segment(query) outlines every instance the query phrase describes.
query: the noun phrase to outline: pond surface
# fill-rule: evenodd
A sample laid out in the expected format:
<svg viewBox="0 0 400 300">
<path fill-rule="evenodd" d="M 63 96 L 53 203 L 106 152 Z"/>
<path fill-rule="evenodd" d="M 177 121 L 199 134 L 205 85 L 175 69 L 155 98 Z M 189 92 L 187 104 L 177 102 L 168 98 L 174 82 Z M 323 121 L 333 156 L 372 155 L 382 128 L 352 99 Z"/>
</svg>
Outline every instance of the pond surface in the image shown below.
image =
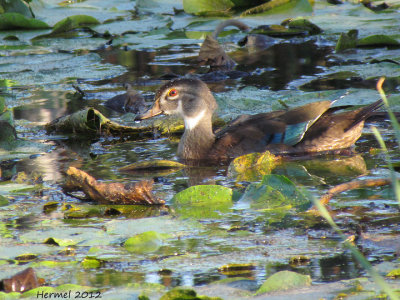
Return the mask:
<svg viewBox="0 0 400 300">
<path fill-rule="evenodd" d="M 174 14 L 172 8 L 183 8 L 180 1 L 161 2 L 157 9 L 144 2 L 118 1 L 107 4 L 91 0 L 74 2 L 62 8 L 57 1 L 46 1 L 44 6 L 36 4 L 37 16 L 52 25 L 67 15 L 85 14 L 94 16 L 101 22 L 113 20 L 91 28 L 98 32 L 118 35 L 109 47 L 103 47 L 109 39 L 94 37 L 89 31 L 77 30 L 71 37 L 33 38 L 50 30 L 0 32 L 0 75 L 7 82 L 1 91 L 8 107 L 12 110 L 18 137 L 41 144 L 45 149 L 26 156 L 8 153 L 0 157 L 1 177 L 0 192 L 9 202 L 0 207 L 0 279 L 9 277 L 30 265 L 51 286 L 69 283 L 98 288 L 111 299 L 135 297 L 144 291 L 156 300 L 166 287 L 185 286 L 209 288 L 218 280 L 234 277 L 243 277 L 236 287 L 240 291 L 255 292 L 268 276 L 280 270 L 290 270 L 311 276 L 313 284 L 318 285 L 367 276 L 367 272 L 355 259 L 332 228 L 318 215 L 295 209 L 273 209 L 240 197 L 248 185 L 261 182 L 265 173 L 261 172 L 245 177 L 233 173 L 225 166 L 186 169 L 170 172 L 123 173 L 120 168 L 132 163 L 160 159 L 175 160 L 179 134 L 165 135 L 155 134 L 154 139 L 132 140 L 100 136 L 88 137 L 46 133 L 44 124 L 85 107 L 94 107 L 115 122 L 136 127 L 133 114 L 119 114 L 106 108 L 105 101 L 124 92 L 123 83 L 129 83 L 144 96 L 149 105 L 158 87 L 168 78 L 196 74 L 208 83 L 219 104 L 218 116 L 226 121 L 240 114 L 274 110 L 326 99 L 340 99 L 339 105 L 365 105 L 380 98 L 375 86 L 379 76 L 388 76 L 387 93 L 395 111 L 400 109 L 400 50 L 388 48 L 354 48 L 341 53 L 334 53 L 339 34 L 355 28 L 362 37 L 374 34 L 387 34 L 399 41 L 399 6 L 377 13 L 351 1 L 337 6 L 317 0 L 309 10 L 242 18 L 250 26 L 280 24 L 287 16 L 304 15 L 324 30 L 322 34 L 310 36 L 278 37 L 267 49 L 253 49 L 236 44 L 247 34 L 234 30 L 224 32 L 218 40 L 237 64 L 234 72 L 218 72 L 210 74 L 208 66 L 198 66 L 196 59 L 202 42 L 222 19 L 192 16 L 184 13 Z M 371 264 L 375 265 L 382 275 L 397 267 L 400 242 L 398 204 L 391 185 L 347 191 L 336 196 L 329 203 L 331 214 L 346 236 L 356 236 L 355 244 Z M 390 122 L 384 117 L 367 124 L 351 155 L 320 155 L 303 159 L 287 159 L 272 169 L 272 174 L 285 176 L 317 199 L 331 187 L 357 179 L 376 179 L 389 177 L 385 157 L 369 126 L 375 125 L 383 136 L 393 163 L 400 162 L 399 151 Z M 130 183 L 145 179 L 154 179 L 154 194 L 167 202 L 163 207 L 118 207 L 116 213 L 107 206 L 91 204 L 62 190 L 66 169 L 71 166 L 77 167 L 101 181 Z M 215 184 L 234 189 L 233 201 L 207 210 L 177 207 L 171 199 L 180 191 L 197 184 Z M 153 247 L 132 251 L 123 246 L 127 238 L 152 230 L 162 235 Z M 228 272 L 222 267 L 231 264 L 248 264 L 241 272 Z M 91 257 L 102 263 L 96 267 L 86 267 L 83 261 Z M 337 288 L 326 288 L 317 297 L 333 296 Z M 86 92 L 84 98 L 76 97 L 73 83 Z M 245 297 L 229 295 L 219 287 L 220 296 L 226 299 Z M 18 41 L 2 40 L 9 35 L 18 36 Z M 45 206 L 55 201 L 51 209 Z M 295 261 L 300 256 L 307 259 Z"/>
</svg>

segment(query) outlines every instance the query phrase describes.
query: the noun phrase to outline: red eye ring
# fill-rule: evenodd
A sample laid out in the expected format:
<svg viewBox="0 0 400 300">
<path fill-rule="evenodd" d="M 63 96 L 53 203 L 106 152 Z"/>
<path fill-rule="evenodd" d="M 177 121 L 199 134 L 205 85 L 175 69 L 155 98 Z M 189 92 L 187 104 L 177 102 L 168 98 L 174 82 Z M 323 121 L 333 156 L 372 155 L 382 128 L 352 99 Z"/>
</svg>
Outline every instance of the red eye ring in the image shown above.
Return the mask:
<svg viewBox="0 0 400 300">
<path fill-rule="evenodd" d="M 178 91 L 177 90 L 173 88 L 174 89 L 170 89 L 168 93 L 168 96 L 171 97 L 176 97 L 178 95 Z"/>
</svg>

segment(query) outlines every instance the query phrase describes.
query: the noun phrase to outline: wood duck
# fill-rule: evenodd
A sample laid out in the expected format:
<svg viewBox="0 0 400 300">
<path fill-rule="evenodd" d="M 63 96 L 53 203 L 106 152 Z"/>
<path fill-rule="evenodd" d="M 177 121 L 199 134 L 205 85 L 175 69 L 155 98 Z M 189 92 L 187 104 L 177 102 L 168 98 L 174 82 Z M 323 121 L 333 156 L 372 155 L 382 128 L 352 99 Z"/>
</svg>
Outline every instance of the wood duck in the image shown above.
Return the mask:
<svg viewBox="0 0 400 300">
<path fill-rule="evenodd" d="M 347 148 L 351 146 L 357 141 L 361 134 L 365 120 L 371 113 L 382 105 L 381 99 L 369 105 L 355 110 L 336 113 L 341 107 L 331 107 L 333 101 L 321 101 L 308 104 L 288 110 L 277 111 L 252 115 L 243 115 L 234 120 L 220 130 L 214 133 L 212 126 L 212 116 L 217 107 L 216 101 L 206 84 L 200 80 L 184 78 L 171 81 L 165 84 L 156 92 L 154 106 L 142 115 L 138 116 L 135 120 L 142 120 L 162 114 L 168 115 L 177 114 L 183 118 L 185 129 L 178 147 L 178 156 L 185 161 L 197 160 L 223 162 L 247 153 L 268 151 L 280 155 L 312 153 Z"/>
</svg>

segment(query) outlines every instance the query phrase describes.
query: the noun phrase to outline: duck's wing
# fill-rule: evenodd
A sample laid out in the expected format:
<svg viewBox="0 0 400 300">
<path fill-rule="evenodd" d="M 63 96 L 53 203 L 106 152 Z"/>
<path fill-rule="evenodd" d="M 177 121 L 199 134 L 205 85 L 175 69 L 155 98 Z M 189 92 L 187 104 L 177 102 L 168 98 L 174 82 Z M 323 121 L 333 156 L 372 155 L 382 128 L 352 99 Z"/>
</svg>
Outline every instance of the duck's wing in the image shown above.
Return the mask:
<svg viewBox="0 0 400 300">
<path fill-rule="evenodd" d="M 227 153 L 228 157 L 233 157 L 247 153 L 265 151 L 270 144 L 282 144 L 292 146 L 299 142 L 310 127 L 331 105 L 331 101 L 322 101 L 309 104 L 286 111 L 278 111 L 248 116 L 242 116 L 236 119 L 218 132 L 216 132 L 216 141 L 212 151 L 212 155 L 221 156 L 221 153 Z"/>
<path fill-rule="evenodd" d="M 357 141 L 360 136 L 366 119 L 373 114 L 373 112 L 383 105 L 382 100 L 379 100 L 371 104 L 355 110 L 337 113 L 335 108 L 330 109 L 315 122 L 304 135 L 303 139 L 295 146 L 297 149 L 301 149 L 305 152 L 327 151 L 336 149 L 347 148 L 353 145 Z"/>
</svg>

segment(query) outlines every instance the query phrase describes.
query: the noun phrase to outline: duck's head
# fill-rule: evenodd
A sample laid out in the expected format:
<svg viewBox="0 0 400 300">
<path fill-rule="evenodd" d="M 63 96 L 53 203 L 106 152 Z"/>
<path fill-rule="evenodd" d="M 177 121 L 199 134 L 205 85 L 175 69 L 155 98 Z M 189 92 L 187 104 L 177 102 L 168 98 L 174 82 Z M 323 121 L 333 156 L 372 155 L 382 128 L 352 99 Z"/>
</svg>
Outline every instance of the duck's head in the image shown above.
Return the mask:
<svg viewBox="0 0 400 300">
<path fill-rule="evenodd" d="M 190 129 L 194 127 L 204 118 L 211 117 L 217 106 L 215 99 L 206 84 L 200 80 L 196 79 L 190 79 L 185 78 L 171 81 L 160 87 L 155 96 L 155 101 L 152 108 L 145 113 L 137 117 L 136 120 L 141 120 L 153 117 L 162 114 L 168 115 L 177 114 L 181 116 L 184 120 L 186 129 Z"/>
</svg>

